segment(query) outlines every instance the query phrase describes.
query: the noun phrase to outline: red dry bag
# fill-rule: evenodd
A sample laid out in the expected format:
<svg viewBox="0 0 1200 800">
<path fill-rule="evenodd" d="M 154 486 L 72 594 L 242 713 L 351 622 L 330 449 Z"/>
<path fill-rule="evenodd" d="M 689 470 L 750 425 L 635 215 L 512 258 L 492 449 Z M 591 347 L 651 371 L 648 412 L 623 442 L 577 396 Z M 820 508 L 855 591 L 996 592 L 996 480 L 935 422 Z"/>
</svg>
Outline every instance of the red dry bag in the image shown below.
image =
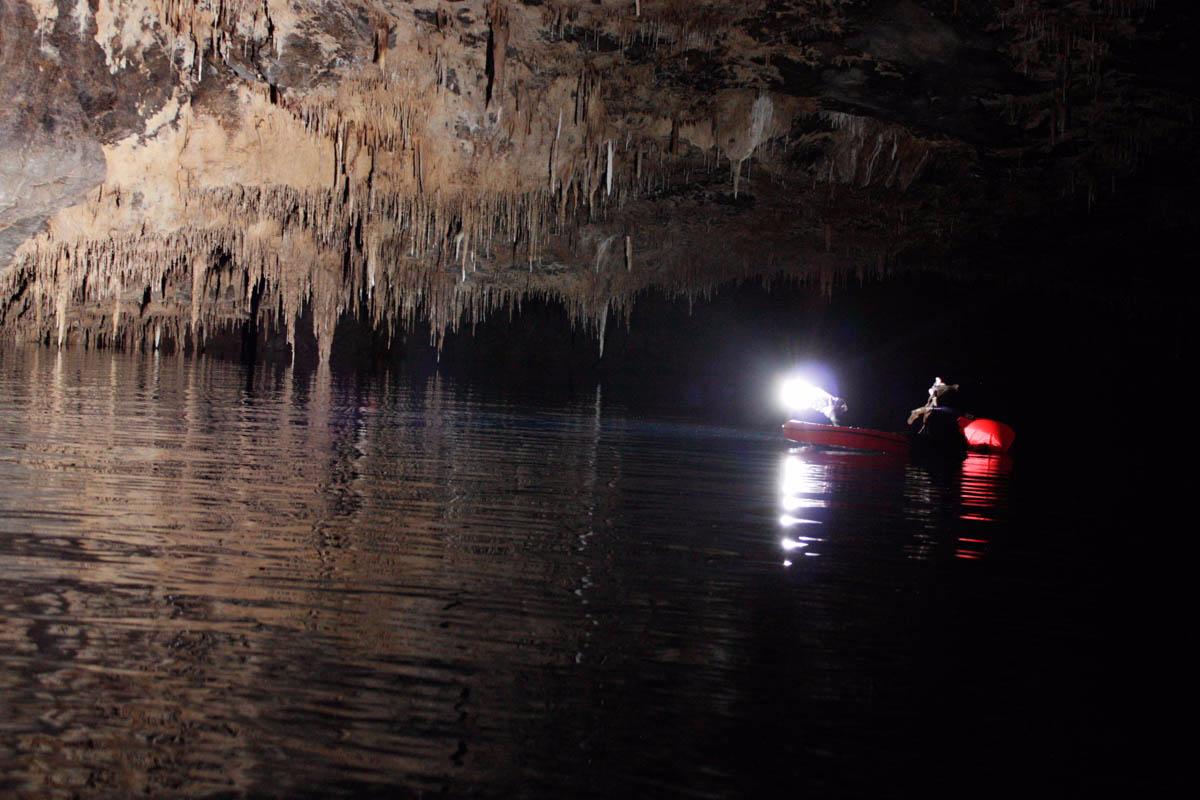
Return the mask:
<svg viewBox="0 0 1200 800">
<path fill-rule="evenodd" d="M 960 428 L 969 448 L 973 450 L 980 450 L 994 452 L 1006 452 L 1010 449 L 1015 438 L 1015 431 L 1008 425 L 991 419 L 979 418 L 959 417 L 959 424 Z"/>
</svg>

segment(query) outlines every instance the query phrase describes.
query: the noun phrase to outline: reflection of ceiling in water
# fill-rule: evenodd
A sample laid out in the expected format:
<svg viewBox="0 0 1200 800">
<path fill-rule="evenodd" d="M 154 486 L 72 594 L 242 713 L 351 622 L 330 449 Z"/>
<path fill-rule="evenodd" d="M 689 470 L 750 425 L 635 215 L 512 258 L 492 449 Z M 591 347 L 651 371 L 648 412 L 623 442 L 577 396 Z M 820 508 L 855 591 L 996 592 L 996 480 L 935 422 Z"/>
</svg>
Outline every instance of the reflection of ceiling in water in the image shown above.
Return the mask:
<svg viewBox="0 0 1200 800">
<path fill-rule="evenodd" d="M 326 370 L 244 369 L 218 360 L 35 349 L 7 353 L 0 365 L 0 558 L 6 577 L 0 596 L 8 620 L 0 630 L 0 683 L 10 735 L 0 747 L 0 763 L 16 782 L 81 787 L 90 782 L 116 793 L 170 794 L 176 780 L 203 794 L 257 786 L 269 775 L 284 791 L 316 781 L 404 781 L 413 789 L 444 786 L 452 766 L 467 783 L 512 781 L 512 748 L 559 737 L 554 726 L 527 729 L 550 702 L 573 709 L 557 723 L 571 730 L 584 723 L 574 669 L 620 675 L 631 662 L 662 676 L 703 707 L 729 708 L 735 700 L 721 685 L 744 639 L 744 604 L 686 576 L 688 571 L 736 561 L 739 545 L 725 539 L 748 500 L 744 482 L 730 484 L 731 467 L 702 447 L 660 447 L 654 428 L 604 427 L 601 394 L 550 409 L 491 404 L 444 380 L 344 382 Z M 676 513 L 681 485 L 697 493 L 689 517 Z M 611 711 L 616 727 L 642 703 L 625 703 Z M 722 523 L 695 534 L 697 518 Z"/>
</svg>

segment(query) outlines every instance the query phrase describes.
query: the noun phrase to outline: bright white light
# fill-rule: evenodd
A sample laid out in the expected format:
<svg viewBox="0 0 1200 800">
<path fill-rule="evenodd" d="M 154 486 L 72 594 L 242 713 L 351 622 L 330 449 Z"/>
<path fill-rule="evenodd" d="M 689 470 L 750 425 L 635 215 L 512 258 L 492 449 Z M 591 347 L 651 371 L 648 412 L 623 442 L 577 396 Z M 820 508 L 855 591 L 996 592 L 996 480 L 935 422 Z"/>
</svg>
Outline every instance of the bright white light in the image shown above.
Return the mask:
<svg viewBox="0 0 1200 800">
<path fill-rule="evenodd" d="M 780 401 L 786 409 L 794 411 L 813 409 L 811 410 L 819 410 L 829 405 L 832 397 L 828 392 L 800 378 L 792 378 L 782 382 L 780 389 Z"/>
<path fill-rule="evenodd" d="M 781 540 L 781 547 L 787 551 L 791 551 L 809 547 L 808 543 L 802 542 L 798 542 L 791 539 L 785 538 Z"/>
<path fill-rule="evenodd" d="M 785 495 L 792 495 L 806 491 L 808 487 L 805 472 L 805 464 L 796 456 L 790 455 L 785 458 L 783 472 L 783 477 L 781 485 L 781 492 Z"/>
<path fill-rule="evenodd" d="M 804 462 L 795 456 L 788 456 L 784 461 L 784 479 L 780 484 L 780 492 L 787 494 L 796 494 L 804 489 Z"/>
<path fill-rule="evenodd" d="M 819 525 L 821 521 L 797 518 L 787 514 L 785 514 L 780 516 L 779 521 L 780 526 L 785 527 L 789 527 L 800 524 Z"/>
</svg>

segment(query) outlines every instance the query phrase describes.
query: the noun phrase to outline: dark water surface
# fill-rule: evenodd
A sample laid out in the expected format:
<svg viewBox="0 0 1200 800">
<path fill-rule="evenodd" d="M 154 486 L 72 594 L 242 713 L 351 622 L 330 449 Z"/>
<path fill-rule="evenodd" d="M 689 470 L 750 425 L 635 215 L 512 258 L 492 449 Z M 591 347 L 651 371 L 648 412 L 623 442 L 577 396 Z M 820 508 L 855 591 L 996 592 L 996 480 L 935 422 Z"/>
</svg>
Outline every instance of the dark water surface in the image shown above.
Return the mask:
<svg viewBox="0 0 1200 800">
<path fill-rule="evenodd" d="M 1098 780 L 1119 744 L 1108 718 L 1105 624 L 1096 606 L 1106 575 L 1079 497 L 1048 508 L 1022 480 L 1023 464 L 977 456 L 941 466 L 791 452 L 772 432 L 632 414 L 593 388 L 565 400 L 503 399 L 439 377 L 354 379 L 334 372 L 240 365 L 206 359 L 7 348 L 0 356 L 0 795 L 20 797 L 125 796 L 777 796 L 891 796 L 933 791 L 978 796 L 998 787 L 1073 789 Z"/>
</svg>

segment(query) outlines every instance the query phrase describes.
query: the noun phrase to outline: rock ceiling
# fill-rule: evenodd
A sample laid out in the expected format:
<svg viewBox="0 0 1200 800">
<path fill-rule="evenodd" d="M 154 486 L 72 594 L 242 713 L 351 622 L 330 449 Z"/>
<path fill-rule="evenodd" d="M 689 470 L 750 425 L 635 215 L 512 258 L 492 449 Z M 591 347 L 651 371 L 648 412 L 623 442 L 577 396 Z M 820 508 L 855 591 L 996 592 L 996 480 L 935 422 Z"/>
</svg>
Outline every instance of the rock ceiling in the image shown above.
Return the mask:
<svg viewBox="0 0 1200 800">
<path fill-rule="evenodd" d="M 109 0 L 0 0 L 0 324 L 10 338 L 138 347 L 157 340 L 188 347 L 247 321 L 294 336 L 298 318 L 308 310 L 321 353 L 327 353 L 338 316 L 351 313 L 393 330 L 427 318 L 435 335 L 533 297 L 562 301 L 576 321 L 595 331 L 647 287 L 695 294 L 735 278 L 793 275 L 821 281 L 890 269 L 911 253 L 926 259 L 1060 204 L 1093 204 L 1127 178 L 1153 148 L 1194 149 L 1194 91 L 1175 69 L 1169 13 L 1147 0 Z"/>
</svg>

